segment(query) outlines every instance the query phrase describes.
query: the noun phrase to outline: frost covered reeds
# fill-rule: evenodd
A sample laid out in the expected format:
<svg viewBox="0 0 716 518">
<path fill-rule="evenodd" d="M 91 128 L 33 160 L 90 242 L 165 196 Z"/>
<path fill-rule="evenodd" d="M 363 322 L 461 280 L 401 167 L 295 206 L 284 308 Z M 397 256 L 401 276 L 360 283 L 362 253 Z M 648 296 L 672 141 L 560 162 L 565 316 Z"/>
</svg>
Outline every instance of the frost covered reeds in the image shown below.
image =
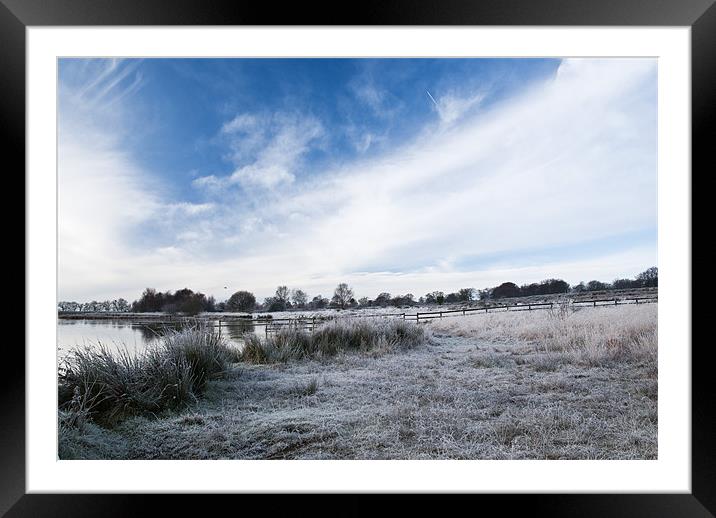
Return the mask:
<svg viewBox="0 0 716 518">
<path fill-rule="evenodd" d="M 169 331 L 161 337 L 158 343 L 134 355 L 126 348 L 113 351 L 103 344 L 92 347 L 77 348 L 69 353 L 60 366 L 58 385 L 58 400 L 61 424 L 72 426 L 80 425 L 89 419 L 105 423 L 112 423 L 123 417 L 135 414 L 160 412 L 166 409 L 177 408 L 196 398 L 203 389 L 208 379 L 226 370 L 229 363 L 237 359 L 238 351 L 229 346 L 216 334 L 201 325 L 177 331 Z"/>
<path fill-rule="evenodd" d="M 284 362 L 306 358 L 324 358 L 333 356 L 341 352 L 380 352 L 411 348 L 424 343 L 428 339 L 424 327 L 399 319 L 361 319 L 343 318 L 330 321 L 310 333 L 294 327 L 287 327 L 261 340 L 257 335 L 245 334 L 246 343 L 242 351 L 241 360 L 252 363 L 269 363 Z"/>
</svg>

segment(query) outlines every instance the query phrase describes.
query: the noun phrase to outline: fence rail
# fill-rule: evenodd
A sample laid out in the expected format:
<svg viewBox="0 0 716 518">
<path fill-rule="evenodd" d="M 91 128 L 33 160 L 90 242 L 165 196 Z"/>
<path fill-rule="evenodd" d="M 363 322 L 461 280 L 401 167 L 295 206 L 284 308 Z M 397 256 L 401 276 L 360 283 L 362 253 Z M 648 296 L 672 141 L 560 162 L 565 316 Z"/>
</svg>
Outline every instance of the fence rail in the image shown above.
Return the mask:
<svg viewBox="0 0 716 518">
<path fill-rule="evenodd" d="M 313 330 L 326 321 L 342 318 L 373 317 L 396 317 L 408 321 L 419 322 L 453 316 L 463 316 L 493 312 L 516 311 L 529 311 L 543 309 L 554 309 L 555 305 L 559 307 L 560 302 L 548 302 L 544 303 L 533 303 L 487 306 L 424 312 L 417 312 L 413 314 L 405 313 L 399 313 L 359 315 L 338 315 L 304 318 L 266 319 L 263 324 L 257 323 L 261 320 L 253 320 L 256 325 L 266 325 L 266 333 L 276 332 L 282 328 L 291 327 L 303 328 Z M 573 307 L 590 307 L 632 304 L 658 303 L 658 297 L 637 297 L 635 298 L 627 298 L 576 300 L 569 301 L 569 305 Z"/>
<path fill-rule="evenodd" d="M 491 306 L 427 312 L 421 312 L 411 315 L 405 315 L 404 320 L 415 320 L 416 322 L 449 316 L 456 316 L 472 314 L 479 314 L 500 311 L 530 311 L 540 309 L 554 309 L 555 305 L 559 306 L 561 302 L 548 302 L 546 303 L 529 303 L 505 305 L 495 305 Z M 658 297 L 641 297 L 635 298 L 594 299 L 577 301 L 569 301 L 569 305 L 579 307 L 590 304 L 594 307 L 604 305 L 645 304 L 643 303 L 658 302 Z M 607 302 L 610 304 L 602 304 Z"/>
</svg>

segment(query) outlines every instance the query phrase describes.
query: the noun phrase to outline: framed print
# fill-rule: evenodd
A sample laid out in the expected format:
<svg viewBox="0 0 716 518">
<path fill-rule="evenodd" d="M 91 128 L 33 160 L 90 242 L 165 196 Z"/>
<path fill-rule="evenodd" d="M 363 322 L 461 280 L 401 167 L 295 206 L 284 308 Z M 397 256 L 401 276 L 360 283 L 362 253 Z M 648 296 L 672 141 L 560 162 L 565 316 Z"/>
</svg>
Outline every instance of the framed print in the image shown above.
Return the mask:
<svg viewBox="0 0 716 518">
<path fill-rule="evenodd" d="M 692 347 L 692 169 L 705 167 L 708 129 L 712 126 L 715 9 L 710 2 L 668 3 L 647 9 L 635 2 L 604 9 L 595 3 L 557 1 L 399 6 L 382 4 L 345 19 L 312 18 L 310 11 L 208 10 L 190 1 L 167 8 L 155 3 L 2 2 L 3 119 L 8 121 L 10 149 L 26 172 L 26 349 L 3 380 L 5 397 L 2 510 L 9 516 L 46 515 L 59 506 L 79 515 L 130 511 L 138 497 L 103 493 L 531 493 L 528 506 L 558 514 L 709 515 L 714 509 L 712 409 L 704 348 Z"/>
</svg>

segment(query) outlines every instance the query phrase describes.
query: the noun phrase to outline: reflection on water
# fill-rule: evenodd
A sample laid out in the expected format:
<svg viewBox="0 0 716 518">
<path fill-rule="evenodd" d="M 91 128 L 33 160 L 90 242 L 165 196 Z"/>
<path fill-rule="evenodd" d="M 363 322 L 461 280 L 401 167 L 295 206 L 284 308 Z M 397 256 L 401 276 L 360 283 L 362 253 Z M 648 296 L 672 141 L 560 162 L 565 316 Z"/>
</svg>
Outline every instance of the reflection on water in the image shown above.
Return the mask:
<svg viewBox="0 0 716 518">
<path fill-rule="evenodd" d="M 257 328 L 252 322 L 233 322 L 228 324 L 222 322 L 221 329 L 222 336 L 226 335 L 227 338 L 232 342 L 243 344 L 243 333 L 256 333 Z"/>
<path fill-rule="evenodd" d="M 130 324 L 141 333 L 145 343 L 149 343 L 170 331 L 180 330 L 182 327 L 182 323 L 171 323 L 169 324 Z"/>
<path fill-rule="evenodd" d="M 59 319 L 57 342 L 59 358 L 63 357 L 72 349 L 78 346 L 95 346 L 100 343 L 110 349 L 117 350 L 125 347 L 131 352 L 136 352 L 155 342 L 169 330 L 179 330 L 185 324 L 179 323 L 164 324 L 134 323 L 126 321 L 96 320 L 85 319 L 81 320 L 65 320 Z M 243 333 L 255 333 L 263 335 L 265 329 L 250 322 L 222 322 L 221 327 L 216 322 L 210 323 L 229 343 L 239 347 L 243 346 Z"/>
</svg>

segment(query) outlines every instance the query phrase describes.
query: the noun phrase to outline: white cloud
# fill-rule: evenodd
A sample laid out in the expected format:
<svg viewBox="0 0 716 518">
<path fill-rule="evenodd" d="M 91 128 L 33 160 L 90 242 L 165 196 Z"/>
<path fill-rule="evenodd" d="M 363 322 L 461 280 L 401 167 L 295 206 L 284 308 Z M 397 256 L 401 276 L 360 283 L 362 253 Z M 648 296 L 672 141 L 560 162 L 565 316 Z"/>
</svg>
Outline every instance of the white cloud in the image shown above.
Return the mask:
<svg viewBox="0 0 716 518">
<path fill-rule="evenodd" d="M 270 163 L 265 165 L 257 165 L 253 164 L 236 170 L 229 178 L 229 183 L 238 183 L 245 187 L 262 187 L 268 189 L 281 185 L 289 184 L 293 182 L 296 177 L 286 167 L 279 165 Z"/>
<path fill-rule="evenodd" d="M 445 125 L 450 125 L 458 120 L 475 107 L 479 105 L 485 98 L 485 93 L 479 92 L 465 96 L 460 96 L 452 93 L 441 96 L 436 102 L 435 106 L 441 121 Z"/>
<path fill-rule="evenodd" d="M 373 115 L 379 118 L 386 120 L 393 119 L 396 115 L 403 107 L 403 102 L 388 90 L 377 85 L 373 77 L 373 73 L 368 69 L 364 69 L 362 73 L 357 75 L 349 84 L 348 86 L 354 97 L 361 102 L 364 106 L 368 107 Z"/>
<path fill-rule="evenodd" d="M 231 175 L 224 177 L 210 175 L 198 178 L 192 182 L 195 187 L 204 188 L 210 193 L 216 194 L 233 185 L 239 185 L 246 189 L 263 189 L 270 190 L 293 183 L 302 158 L 309 150 L 311 145 L 323 136 L 324 130 L 320 122 L 312 116 L 279 112 L 271 115 L 240 114 L 222 126 L 221 133 L 231 150 L 230 159 L 236 167 Z"/>
<path fill-rule="evenodd" d="M 166 207 L 169 211 L 181 213 L 188 215 L 194 215 L 203 214 L 208 212 L 215 208 L 215 204 L 211 203 L 200 203 L 202 204 L 182 202 L 180 203 L 176 203 L 168 204 Z"/>
<path fill-rule="evenodd" d="M 351 86 L 356 97 L 371 108 L 378 114 L 384 114 L 383 105 L 386 97 L 384 92 L 378 89 L 372 81 L 366 81 L 359 84 L 355 83 Z"/>
<path fill-rule="evenodd" d="M 256 130 L 259 124 L 258 118 L 255 115 L 245 113 L 239 114 L 230 121 L 224 124 L 221 129 L 221 133 L 226 134 L 245 133 Z"/>
<path fill-rule="evenodd" d="M 93 132 L 80 132 L 78 128 L 71 130 L 61 124 L 58 160 L 59 193 L 58 198 L 59 264 L 60 295 L 66 298 L 77 297 L 98 298 L 102 292 L 109 298 L 113 290 L 119 288 L 132 277 L 132 256 L 127 247 L 127 242 L 136 228 L 154 217 L 162 205 L 147 187 L 141 172 L 128 156 L 114 149 Z"/>
<path fill-rule="evenodd" d="M 387 131 L 380 133 L 376 133 L 374 129 L 369 130 L 352 122 L 350 122 L 340 129 L 345 135 L 355 150 L 360 154 L 364 154 L 370 150 L 374 149 L 376 145 L 386 143 L 388 140 Z"/>
</svg>

